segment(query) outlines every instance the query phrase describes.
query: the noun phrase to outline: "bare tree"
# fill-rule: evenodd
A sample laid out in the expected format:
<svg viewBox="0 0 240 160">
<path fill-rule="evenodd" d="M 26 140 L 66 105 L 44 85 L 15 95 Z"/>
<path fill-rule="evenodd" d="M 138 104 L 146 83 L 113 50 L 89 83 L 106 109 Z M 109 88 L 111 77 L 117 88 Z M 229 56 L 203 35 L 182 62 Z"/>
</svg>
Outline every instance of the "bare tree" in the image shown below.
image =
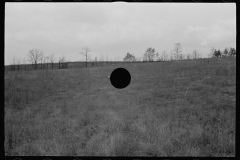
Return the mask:
<svg viewBox="0 0 240 160">
<path fill-rule="evenodd" d="M 101 52 L 100 59 L 99 59 L 102 63 L 104 60 L 104 56 Z"/>
<path fill-rule="evenodd" d="M 42 55 L 42 57 L 40 59 L 41 65 L 41 69 L 43 69 L 43 65 L 45 57 L 44 59 L 44 55 Z"/>
<path fill-rule="evenodd" d="M 159 61 L 159 53 L 157 51 L 156 56 L 157 60 L 155 61 Z"/>
<path fill-rule="evenodd" d="M 178 60 L 179 59 L 179 55 L 182 51 L 182 48 L 181 43 L 176 43 L 175 46 L 174 50 L 175 52 L 175 60 Z"/>
<path fill-rule="evenodd" d="M 26 62 L 25 57 L 22 61 L 22 63 L 24 64 L 24 68 L 26 71 Z"/>
<path fill-rule="evenodd" d="M 198 60 L 199 59 L 201 58 L 201 53 L 202 52 L 198 51 L 197 56 Z"/>
<path fill-rule="evenodd" d="M 198 55 L 198 52 L 200 52 L 196 49 L 194 49 L 193 52 L 193 59 L 197 59 Z"/>
<path fill-rule="evenodd" d="M 168 61 L 168 54 L 165 54 L 165 60 Z"/>
<path fill-rule="evenodd" d="M 178 56 L 179 61 L 180 60 L 183 60 L 183 54 L 180 53 Z"/>
<path fill-rule="evenodd" d="M 170 61 L 174 60 L 173 59 L 173 53 L 172 52 L 174 51 L 171 51 L 171 54 Z"/>
<path fill-rule="evenodd" d="M 59 69 L 66 68 L 67 68 L 67 67 L 66 63 L 67 64 L 66 60 L 64 56 L 63 56 L 59 58 Z"/>
<path fill-rule="evenodd" d="M 44 69 L 46 64 L 47 66 L 47 70 L 48 68 L 48 63 L 49 57 L 47 55 L 44 59 Z"/>
<path fill-rule="evenodd" d="M 17 68 L 19 71 L 20 69 L 20 65 L 21 59 L 19 57 L 17 60 L 16 58 Z"/>
<path fill-rule="evenodd" d="M 89 54 L 87 58 L 88 62 L 94 61 L 93 60 L 90 54 Z"/>
<path fill-rule="evenodd" d="M 41 62 L 41 60 L 43 56 L 43 52 L 37 49 L 33 49 L 29 51 L 29 55 L 27 56 L 29 56 L 29 60 L 32 64 L 34 69 L 37 69 L 37 64 L 40 60 Z"/>
<path fill-rule="evenodd" d="M 164 61 L 164 55 L 162 54 L 159 60 L 160 61 Z"/>
<path fill-rule="evenodd" d="M 86 68 L 87 66 L 88 56 L 88 52 L 92 51 L 87 47 L 83 47 L 85 48 L 81 48 L 86 52 L 84 53 L 81 52 L 80 54 L 83 54 L 86 58 Z"/>
<path fill-rule="evenodd" d="M 162 58 L 164 62 L 165 60 L 166 62 L 166 56 L 167 58 L 166 51 L 164 49 L 162 57 L 163 56 Z"/>
<path fill-rule="evenodd" d="M 49 55 L 49 59 L 51 63 L 52 69 L 53 69 L 55 58 L 54 54 L 53 53 L 50 57 Z"/>
<path fill-rule="evenodd" d="M 147 61 L 153 61 L 153 60 L 155 56 L 155 49 L 150 47 L 150 48 L 147 49 L 144 54 L 144 59 Z"/>
<path fill-rule="evenodd" d="M 214 54 L 216 49 L 213 47 L 210 49 L 210 53 L 208 54 L 208 58 L 210 58 L 214 57 Z"/>
<path fill-rule="evenodd" d="M 17 62 L 17 58 L 14 56 L 12 59 L 12 70 L 16 71 L 15 70 L 15 67 Z"/>
</svg>

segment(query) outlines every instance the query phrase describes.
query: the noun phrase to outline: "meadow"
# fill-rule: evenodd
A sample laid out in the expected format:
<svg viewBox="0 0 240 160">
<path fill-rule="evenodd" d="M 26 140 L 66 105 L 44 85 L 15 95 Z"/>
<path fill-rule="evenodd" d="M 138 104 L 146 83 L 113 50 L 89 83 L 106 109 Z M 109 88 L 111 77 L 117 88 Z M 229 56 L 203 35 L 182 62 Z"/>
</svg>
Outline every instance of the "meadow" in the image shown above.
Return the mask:
<svg viewBox="0 0 240 160">
<path fill-rule="evenodd" d="M 5 156 L 19 156 L 25 155 L 30 156 L 158 156 L 162 157 L 185 156 L 201 157 L 210 156 L 223 156 L 231 157 L 235 156 L 236 105 L 236 57 L 216 58 L 202 60 L 176 61 L 148 63 L 127 63 L 96 67 L 51 70 L 13 71 L 5 72 L 4 91 L 5 100 L 4 104 Z M 114 69 L 122 66 L 131 73 L 131 83 L 127 88 L 119 90 L 112 86 L 108 77 Z"/>
</svg>

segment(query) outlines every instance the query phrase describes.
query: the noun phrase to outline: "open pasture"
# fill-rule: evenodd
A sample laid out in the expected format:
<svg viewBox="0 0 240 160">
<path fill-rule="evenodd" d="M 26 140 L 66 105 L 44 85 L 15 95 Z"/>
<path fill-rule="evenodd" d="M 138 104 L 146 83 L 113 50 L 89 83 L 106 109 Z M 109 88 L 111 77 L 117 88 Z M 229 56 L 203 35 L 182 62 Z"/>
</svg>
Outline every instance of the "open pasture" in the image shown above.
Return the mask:
<svg viewBox="0 0 240 160">
<path fill-rule="evenodd" d="M 16 155 L 79 156 L 235 156 L 236 96 L 236 58 L 219 58 L 218 59 L 145 63 L 134 63 L 116 64 L 108 66 L 74 69 L 24 71 L 5 72 L 5 105 L 4 109 L 5 129 L 5 155 Z M 131 73 L 131 83 L 126 89 L 118 90 L 112 86 L 108 77 L 117 66 L 125 68 Z"/>
</svg>

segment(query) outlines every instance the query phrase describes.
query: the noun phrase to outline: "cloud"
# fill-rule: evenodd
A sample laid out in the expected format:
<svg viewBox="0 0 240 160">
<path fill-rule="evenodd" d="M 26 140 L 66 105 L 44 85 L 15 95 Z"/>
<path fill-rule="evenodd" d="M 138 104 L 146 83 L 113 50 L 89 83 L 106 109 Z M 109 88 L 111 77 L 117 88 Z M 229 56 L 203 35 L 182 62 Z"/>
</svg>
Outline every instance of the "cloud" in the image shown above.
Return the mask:
<svg viewBox="0 0 240 160">
<path fill-rule="evenodd" d="M 181 30 L 177 33 L 179 34 L 177 35 L 182 37 L 182 41 L 181 41 L 184 45 L 189 47 L 190 46 L 200 47 L 204 39 L 206 41 L 208 46 L 211 47 L 222 47 L 222 45 L 226 46 L 232 43 L 236 40 L 236 21 L 235 17 L 230 19 L 224 20 L 220 19 L 216 20 L 216 22 L 211 24 L 207 27 L 199 26 L 187 26 L 184 32 L 184 34 L 181 34 Z"/>
<path fill-rule="evenodd" d="M 6 3 L 5 26 L 5 55 L 6 61 L 10 61 L 13 56 L 21 54 L 23 58 L 29 50 L 35 48 L 42 49 L 46 56 L 53 53 L 57 56 L 68 55 L 72 61 L 85 59 L 78 54 L 84 47 L 88 47 L 93 51 L 90 53 L 92 57 L 99 56 L 100 53 L 109 54 L 109 58 L 119 57 L 122 59 L 127 52 L 134 52 L 136 57 L 141 57 L 148 47 L 153 47 L 160 52 L 166 50 L 168 54 L 174 48 L 174 44 L 180 42 L 183 48 L 183 52 L 189 52 L 193 49 L 202 48 L 202 43 L 204 39 L 207 43 L 207 47 L 219 47 L 227 45 L 231 46 L 236 40 L 236 17 L 233 18 L 231 11 L 231 18 L 227 12 L 221 12 L 222 17 L 218 15 L 219 10 L 215 7 L 207 5 L 209 9 L 203 11 L 201 7 L 191 5 L 186 8 L 185 5 L 158 4 L 160 5 L 153 4 L 131 3 L 118 2 L 116 3 L 56 3 Z"/>
</svg>

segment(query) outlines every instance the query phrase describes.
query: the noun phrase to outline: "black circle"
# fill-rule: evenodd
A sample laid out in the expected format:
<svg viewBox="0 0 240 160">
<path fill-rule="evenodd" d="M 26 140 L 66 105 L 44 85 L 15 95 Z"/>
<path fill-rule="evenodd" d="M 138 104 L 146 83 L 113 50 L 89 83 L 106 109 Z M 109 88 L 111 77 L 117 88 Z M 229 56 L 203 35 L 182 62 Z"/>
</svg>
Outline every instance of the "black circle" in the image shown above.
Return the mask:
<svg viewBox="0 0 240 160">
<path fill-rule="evenodd" d="M 130 84 L 131 79 L 131 75 L 130 74 L 126 69 L 122 68 L 118 68 L 116 69 L 111 73 L 110 78 L 111 83 L 114 87 L 118 89 L 122 89 L 126 87 Z"/>
</svg>

